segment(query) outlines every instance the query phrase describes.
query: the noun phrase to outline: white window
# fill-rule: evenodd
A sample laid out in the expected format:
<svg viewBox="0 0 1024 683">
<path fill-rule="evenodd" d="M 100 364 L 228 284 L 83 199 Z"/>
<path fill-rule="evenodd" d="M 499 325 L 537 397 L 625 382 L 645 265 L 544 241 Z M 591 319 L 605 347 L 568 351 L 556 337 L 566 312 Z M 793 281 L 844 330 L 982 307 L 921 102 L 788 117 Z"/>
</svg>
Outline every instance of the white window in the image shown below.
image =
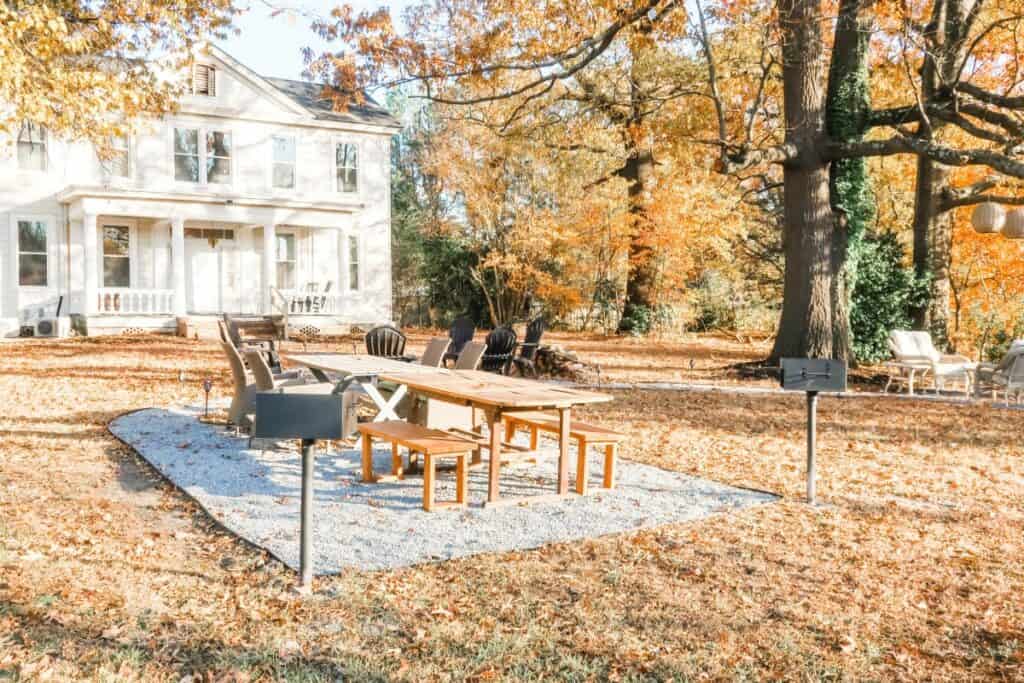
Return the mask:
<svg viewBox="0 0 1024 683">
<path fill-rule="evenodd" d="M 101 160 L 101 164 L 108 174 L 112 176 L 127 178 L 131 176 L 131 166 L 130 141 L 128 137 L 124 136 L 114 136 L 108 139 L 108 145 L 113 155 L 109 159 Z"/>
<path fill-rule="evenodd" d="M 231 137 L 229 133 L 218 131 L 206 131 L 206 169 L 207 173 L 206 182 L 213 183 L 227 184 L 231 182 Z"/>
<path fill-rule="evenodd" d="M 352 291 L 358 291 L 360 288 L 360 261 L 359 238 L 351 234 L 348 238 L 348 288 Z"/>
<path fill-rule="evenodd" d="M 336 190 L 341 193 L 356 193 L 358 189 L 358 146 L 352 143 L 336 143 Z"/>
<path fill-rule="evenodd" d="M 296 289 L 296 251 L 295 234 L 276 234 L 276 259 L 277 285 L 279 289 L 288 290 Z"/>
<path fill-rule="evenodd" d="M 191 90 L 193 95 L 216 96 L 216 69 L 210 65 L 197 64 L 193 65 Z"/>
<path fill-rule="evenodd" d="M 294 137 L 284 136 L 273 136 L 272 141 L 272 188 L 294 189 L 295 185 L 296 165 L 296 142 Z"/>
<path fill-rule="evenodd" d="M 48 261 L 47 257 L 48 227 L 46 221 L 38 220 L 21 219 L 17 221 L 18 233 L 18 260 L 19 286 L 25 286 L 44 287 L 48 286 Z"/>
<path fill-rule="evenodd" d="M 174 156 L 175 180 L 184 182 L 230 184 L 231 180 L 231 136 L 228 132 L 209 130 L 204 132 L 205 145 L 200 146 L 201 130 L 194 128 L 174 128 Z"/>
<path fill-rule="evenodd" d="M 129 226 L 105 225 L 103 229 L 103 287 L 130 287 L 131 260 L 130 255 L 130 230 Z"/>
<path fill-rule="evenodd" d="M 196 183 L 200 182 L 200 172 L 201 168 L 199 144 L 199 129 L 192 129 L 174 128 L 174 154 L 175 180 Z"/>
<path fill-rule="evenodd" d="M 17 142 L 17 149 L 18 167 L 23 170 L 47 171 L 47 130 L 43 126 L 26 121 L 22 123 Z"/>
</svg>

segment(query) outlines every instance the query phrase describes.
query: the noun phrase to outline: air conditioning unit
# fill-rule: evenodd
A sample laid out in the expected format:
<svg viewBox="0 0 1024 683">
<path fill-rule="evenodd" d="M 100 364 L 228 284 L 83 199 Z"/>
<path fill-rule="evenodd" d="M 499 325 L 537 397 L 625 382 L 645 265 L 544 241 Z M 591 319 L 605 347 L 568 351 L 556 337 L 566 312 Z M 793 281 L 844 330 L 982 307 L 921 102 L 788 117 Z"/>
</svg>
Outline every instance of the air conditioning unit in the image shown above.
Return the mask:
<svg viewBox="0 0 1024 683">
<path fill-rule="evenodd" d="M 70 319 L 66 318 L 44 318 L 37 321 L 35 325 L 34 337 L 57 337 L 61 338 L 69 336 L 70 332 Z"/>
<path fill-rule="evenodd" d="M 60 317 L 63 301 L 63 295 L 58 300 L 56 311 L 53 317 L 40 318 L 35 324 L 34 331 L 34 337 L 65 337 L 69 336 L 71 324 L 69 319 Z"/>
</svg>

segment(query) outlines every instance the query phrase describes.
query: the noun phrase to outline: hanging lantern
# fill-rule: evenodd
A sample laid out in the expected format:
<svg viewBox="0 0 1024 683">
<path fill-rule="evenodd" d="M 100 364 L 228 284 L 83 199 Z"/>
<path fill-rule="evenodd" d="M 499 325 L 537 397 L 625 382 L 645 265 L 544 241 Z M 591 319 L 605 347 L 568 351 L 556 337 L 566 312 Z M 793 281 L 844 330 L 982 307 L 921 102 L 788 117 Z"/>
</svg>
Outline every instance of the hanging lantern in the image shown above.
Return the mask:
<svg viewBox="0 0 1024 683">
<path fill-rule="evenodd" d="M 972 224 L 976 232 L 983 234 L 999 232 L 1003 227 L 1006 217 L 1006 212 L 1002 206 L 993 202 L 985 202 L 978 205 L 972 214 Z"/>
<path fill-rule="evenodd" d="M 1003 235 L 1010 239 L 1024 239 L 1024 209 L 1016 209 L 1009 212 L 1006 216 L 1005 223 L 1003 229 Z"/>
</svg>

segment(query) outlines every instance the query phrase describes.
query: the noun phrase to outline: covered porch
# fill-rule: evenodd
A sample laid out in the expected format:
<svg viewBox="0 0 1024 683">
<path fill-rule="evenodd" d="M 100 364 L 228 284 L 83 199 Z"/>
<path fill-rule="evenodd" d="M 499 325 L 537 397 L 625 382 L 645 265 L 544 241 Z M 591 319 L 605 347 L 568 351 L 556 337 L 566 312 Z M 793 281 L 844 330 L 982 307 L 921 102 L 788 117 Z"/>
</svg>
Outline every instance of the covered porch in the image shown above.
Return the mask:
<svg viewBox="0 0 1024 683">
<path fill-rule="evenodd" d="M 169 317 L 287 313 L 296 316 L 342 316 L 360 308 L 364 290 L 363 246 L 352 205 L 329 210 L 273 205 L 248 205 L 232 200 L 181 203 L 155 198 L 104 198 L 85 194 L 69 197 L 69 274 L 70 310 L 91 317 Z"/>
</svg>

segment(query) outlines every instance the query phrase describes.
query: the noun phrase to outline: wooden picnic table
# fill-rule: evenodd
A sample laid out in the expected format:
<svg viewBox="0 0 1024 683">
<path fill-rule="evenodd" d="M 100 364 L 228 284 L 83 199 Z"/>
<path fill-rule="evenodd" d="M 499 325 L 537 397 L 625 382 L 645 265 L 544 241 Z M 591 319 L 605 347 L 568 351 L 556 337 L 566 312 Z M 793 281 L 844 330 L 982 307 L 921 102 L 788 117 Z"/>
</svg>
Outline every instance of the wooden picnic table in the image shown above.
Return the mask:
<svg viewBox="0 0 1024 683">
<path fill-rule="evenodd" d="M 520 411 L 557 410 L 559 414 L 559 451 L 557 496 L 568 495 L 568 470 L 571 423 L 571 409 L 576 406 L 612 401 L 612 396 L 526 379 L 510 377 L 479 371 L 435 369 L 431 372 L 406 371 L 411 367 L 406 365 L 397 372 L 381 372 L 378 378 L 407 387 L 411 391 L 422 396 L 481 410 L 486 417 L 489 433 L 490 459 L 488 477 L 488 504 L 498 504 L 500 499 L 499 482 L 504 414 Z M 506 499 L 503 503 L 519 502 L 515 499 Z"/>
<path fill-rule="evenodd" d="M 359 354 L 325 353 L 311 354 L 289 353 L 281 356 L 289 361 L 309 368 L 319 382 L 336 382 L 340 392 L 354 385 L 360 387 L 371 399 L 379 410 L 373 421 L 381 421 L 389 419 L 399 419 L 395 409 L 407 391 L 406 386 L 399 386 L 388 400 L 377 390 L 377 380 L 385 372 L 424 373 L 437 372 L 438 369 L 375 356 Z M 328 373 L 338 375 L 339 379 L 333 380 Z"/>
</svg>

